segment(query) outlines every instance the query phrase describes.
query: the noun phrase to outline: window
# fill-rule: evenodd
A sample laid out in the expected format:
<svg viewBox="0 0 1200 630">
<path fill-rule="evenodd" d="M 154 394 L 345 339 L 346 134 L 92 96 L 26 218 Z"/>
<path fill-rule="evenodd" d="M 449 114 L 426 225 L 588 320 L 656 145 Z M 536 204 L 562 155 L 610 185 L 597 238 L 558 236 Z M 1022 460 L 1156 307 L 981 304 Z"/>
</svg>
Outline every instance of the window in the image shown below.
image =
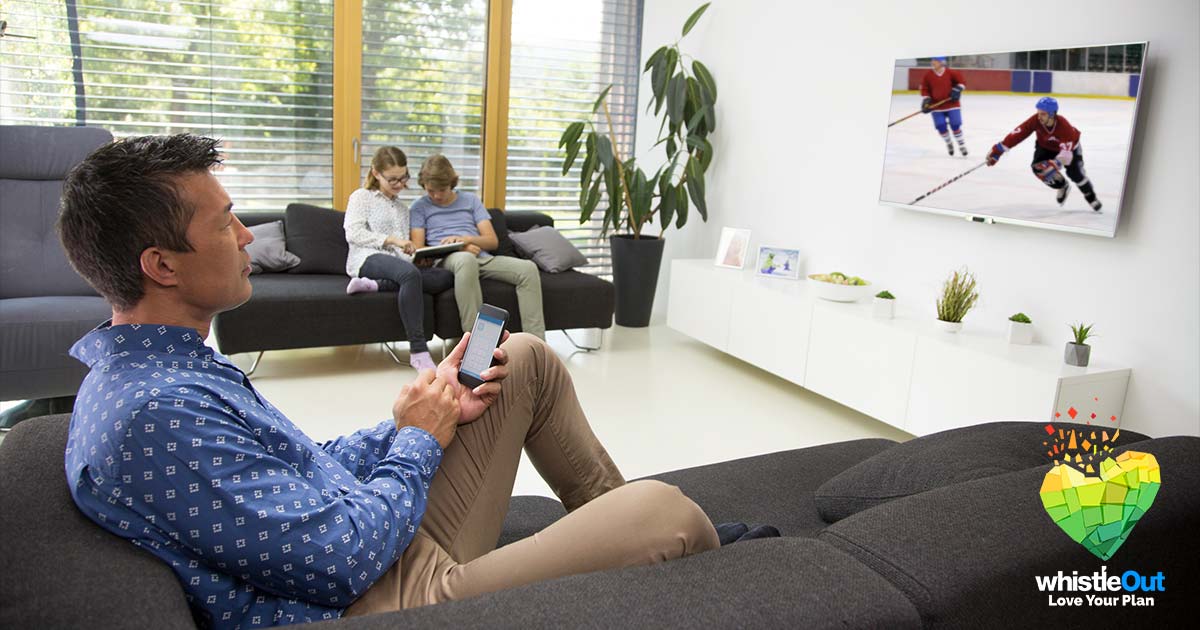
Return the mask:
<svg viewBox="0 0 1200 630">
<path fill-rule="evenodd" d="M 1125 71 L 1131 73 L 1140 73 L 1143 59 L 1144 49 L 1143 44 L 1126 44 L 1125 65 Z"/>
<path fill-rule="evenodd" d="M 1067 64 L 1067 71 L 1083 71 L 1086 67 L 1086 49 L 1082 48 L 1073 48 L 1067 50 L 1068 59 Z"/>
<path fill-rule="evenodd" d="M 1029 64 L 1029 68 L 1033 70 L 1048 70 L 1048 51 L 1041 50 L 1039 51 L 1030 51 Z"/>
<path fill-rule="evenodd" d="M 1105 63 L 1106 51 L 1105 47 L 1091 47 L 1087 49 L 1087 71 L 1092 72 L 1103 72 L 1105 69 Z"/>
<path fill-rule="evenodd" d="M 447 156 L 460 176 L 459 189 L 478 193 L 482 168 L 481 148 L 486 57 L 487 0 L 432 0 L 420 3 L 400 3 L 389 0 L 363 0 L 362 125 L 361 175 L 365 177 L 376 148 L 395 144 L 406 153 L 413 178 L 407 196 L 413 199 L 421 195 L 416 176 L 424 159 L 438 152 Z"/>
<path fill-rule="evenodd" d="M 0 122 L 10 124 L 65 125 L 84 124 L 106 127 L 115 137 L 190 132 L 224 138 L 225 165 L 217 174 L 240 210 L 279 210 L 292 200 L 329 205 L 332 195 L 331 170 L 333 0 L 232 0 L 217 2 L 170 2 L 151 0 L 111 0 L 98 6 L 68 2 L 6 0 L 4 16 L 13 32 L 37 36 L 37 40 L 5 39 L 0 44 L 4 62 L 0 67 Z"/>
<path fill-rule="evenodd" d="M 1107 47 L 1107 59 L 1105 71 L 1110 72 L 1124 72 L 1125 50 L 1125 46 L 1121 45 L 1112 45 Z"/>
<path fill-rule="evenodd" d="M 627 159 L 633 152 L 639 76 L 641 6 L 637 0 L 514 0 L 513 5 L 506 197 L 506 210 L 537 210 L 554 216 L 557 226 L 592 262 L 584 271 L 601 275 L 611 274 L 608 242 L 600 239 L 599 218 L 585 225 L 579 225 L 579 160 L 568 175 L 562 176 L 561 167 L 564 155 L 556 144 L 567 124 L 588 116 L 597 97 L 606 86 L 613 83 L 608 102 L 620 154 Z"/>
<path fill-rule="evenodd" d="M 1056 49 L 1049 51 L 1049 69 L 1059 71 L 1067 69 L 1067 49 Z"/>
</svg>

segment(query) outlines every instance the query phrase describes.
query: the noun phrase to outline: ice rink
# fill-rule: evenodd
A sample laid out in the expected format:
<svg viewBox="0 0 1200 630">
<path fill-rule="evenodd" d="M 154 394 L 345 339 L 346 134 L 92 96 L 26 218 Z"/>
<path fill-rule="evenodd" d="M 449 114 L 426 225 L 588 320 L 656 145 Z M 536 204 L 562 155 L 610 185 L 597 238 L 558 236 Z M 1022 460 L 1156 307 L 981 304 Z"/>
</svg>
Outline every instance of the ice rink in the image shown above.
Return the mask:
<svg viewBox="0 0 1200 630">
<path fill-rule="evenodd" d="M 1086 173 L 1104 207 L 1100 213 L 1092 210 L 1074 183 L 1064 206 L 1057 205 L 1054 191 L 1038 181 L 1030 169 L 1036 138 L 1033 134 L 1007 153 L 994 167 L 983 167 L 919 202 L 918 206 L 1082 228 L 1109 234 L 1114 233 L 1124 185 L 1135 102 L 1123 99 L 1063 97 L 1059 100 L 1059 113 L 1081 132 L 1080 140 Z M 962 129 L 969 156 L 961 157 L 956 143 L 954 157 L 949 156 L 930 115 L 917 115 L 888 129 L 881 193 L 882 201 L 906 204 L 985 159 L 990 148 L 1036 111 L 1034 106 L 1040 95 L 972 94 L 968 91 L 962 97 Z M 914 94 L 893 94 L 889 122 L 920 109 L 921 96 Z"/>
</svg>

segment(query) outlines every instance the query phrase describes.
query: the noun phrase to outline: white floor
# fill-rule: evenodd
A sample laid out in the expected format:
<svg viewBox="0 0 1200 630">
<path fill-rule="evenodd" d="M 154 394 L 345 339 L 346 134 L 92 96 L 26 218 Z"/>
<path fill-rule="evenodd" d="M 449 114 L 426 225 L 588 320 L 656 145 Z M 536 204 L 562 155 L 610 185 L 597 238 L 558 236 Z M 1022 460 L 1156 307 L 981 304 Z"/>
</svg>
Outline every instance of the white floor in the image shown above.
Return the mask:
<svg viewBox="0 0 1200 630">
<path fill-rule="evenodd" d="M 570 367 L 581 400 L 596 433 L 627 478 L 763 453 L 865 437 L 884 437 L 903 441 L 911 436 L 714 350 L 662 325 L 643 329 L 615 327 L 604 332 L 603 349 L 593 353 L 576 352 L 562 332 L 550 332 L 548 341 Z M 320 441 L 387 418 L 397 390 L 416 374 L 410 367 L 398 365 L 377 345 L 268 352 L 252 379 L 256 387 L 312 437 Z M 554 496 L 524 457 L 516 479 L 514 493 Z M 595 331 L 572 332 L 578 341 L 595 342 Z M 232 358 L 247 370 L 254 356 L 246 353 Z"/>
</svg>

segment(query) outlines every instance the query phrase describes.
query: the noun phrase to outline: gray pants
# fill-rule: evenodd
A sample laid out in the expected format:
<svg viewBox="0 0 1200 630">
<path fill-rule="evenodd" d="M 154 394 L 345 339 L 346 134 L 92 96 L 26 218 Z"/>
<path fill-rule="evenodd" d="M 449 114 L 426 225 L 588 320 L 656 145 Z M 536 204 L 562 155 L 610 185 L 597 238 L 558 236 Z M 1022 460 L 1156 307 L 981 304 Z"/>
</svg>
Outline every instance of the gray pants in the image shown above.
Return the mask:
<svg viewBox="0 0 1200 630">
<path fill-rule="evenodd" d="M 455 252 L 443 260 L 442 266 L 454 273 L 454 289 L 463 331 L 469 331 L 473 328 L 476 316 L 482 304 L 482 293 L 479 282 L 480 278 L 492 278 L 515 286 L 521 318 L 521 331 L 545 339 L 545 325 L 542 304 L 542 295 L 538 268 L 532 261 L 504 256 L 481 258 L 466 252 Z"/>
</svg>

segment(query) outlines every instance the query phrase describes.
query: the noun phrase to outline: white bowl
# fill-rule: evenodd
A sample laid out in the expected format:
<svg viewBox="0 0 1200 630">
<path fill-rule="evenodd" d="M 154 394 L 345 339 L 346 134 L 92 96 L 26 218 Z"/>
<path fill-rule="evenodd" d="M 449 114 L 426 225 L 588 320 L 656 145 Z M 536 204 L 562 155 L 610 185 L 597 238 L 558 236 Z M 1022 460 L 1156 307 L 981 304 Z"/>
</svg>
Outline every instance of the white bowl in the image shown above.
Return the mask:
<svg viewBox="0 0 1200 630">
<path fill-rule="evenodd" d="M 872 294 L 871 284 L 859 285 L 840 285 L 814 279 L 810 277 L 810 281 L 815 290 L 817 296 L 823 299 L 839 302 L 855 302 Z"/>
</svg>

